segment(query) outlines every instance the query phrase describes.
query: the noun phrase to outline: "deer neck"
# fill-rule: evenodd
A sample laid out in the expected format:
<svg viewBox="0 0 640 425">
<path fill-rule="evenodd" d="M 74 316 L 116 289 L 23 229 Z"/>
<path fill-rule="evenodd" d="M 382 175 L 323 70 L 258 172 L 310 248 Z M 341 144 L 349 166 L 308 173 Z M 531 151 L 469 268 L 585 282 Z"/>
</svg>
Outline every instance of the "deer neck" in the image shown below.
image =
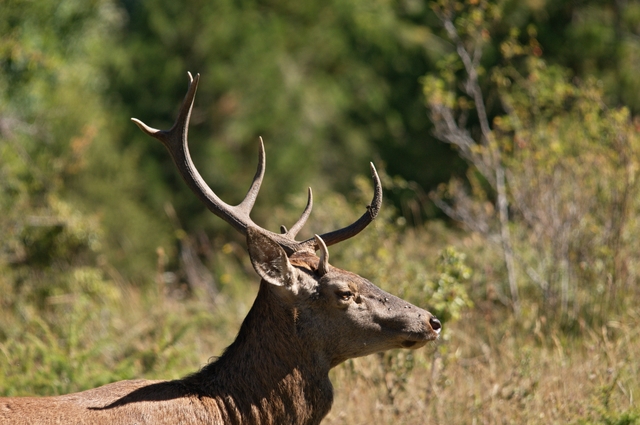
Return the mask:
<svg viewBox="0 0 640 425">
<path fill-rule="evenodd" d="M 239 419 L 252 423 L 273 423 L 312 424 L 320 422 L 330 409 L 333 399 L 333 389 L 329 377 L 330 364 L 313 350 L 308 342 L 303 341 L 296 329 L 297 314 L 292 307 L 285 305 L 271 290 L 268 283 L 263 281 L 253 306 L 245 319 L 235 340 L 218 360 L 187 379 L 198 386 L 205 395 L 224 401 L 227 409 L 234 410 Z"/>
</svg>

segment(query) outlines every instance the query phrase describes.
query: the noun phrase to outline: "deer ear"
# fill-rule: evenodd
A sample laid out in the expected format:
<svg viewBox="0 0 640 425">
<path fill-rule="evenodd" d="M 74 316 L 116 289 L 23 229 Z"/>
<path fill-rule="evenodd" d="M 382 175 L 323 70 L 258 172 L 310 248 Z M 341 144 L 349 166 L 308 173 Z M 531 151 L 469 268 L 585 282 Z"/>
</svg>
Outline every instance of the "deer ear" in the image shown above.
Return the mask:
<svg viewBox="0 0 640 425">
<path fill-rule="evenodd" d="M 293 268 L 289 262 L 287 254 L 281 246 L 270 238 L 253 227 L 247 227 L 247 243 L 249 254 L 253 267 L 262 279 L 273 285 L 291 287 L 294 280 L 294 275 Z"/>
</svg>

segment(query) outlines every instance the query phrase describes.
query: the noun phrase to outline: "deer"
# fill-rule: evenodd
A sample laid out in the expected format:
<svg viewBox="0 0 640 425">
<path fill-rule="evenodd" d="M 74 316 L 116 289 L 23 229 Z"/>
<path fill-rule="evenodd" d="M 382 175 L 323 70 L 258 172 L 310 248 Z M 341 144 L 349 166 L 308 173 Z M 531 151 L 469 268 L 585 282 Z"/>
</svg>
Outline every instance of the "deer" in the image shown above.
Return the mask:
<svg viewBox="0 0 640 425">
<path fill-rule="evenodd" d="M 272 232 L 255 224 L 250 217 L 265 171 L 265 148 L 260 138 L 258 168 L 245 198 L 235 207 L 224 202 L 207 185 L 196 168 L 189 153 L 187 133 L 199 78 L 188 73 L 189 87 L 174 124 L 169 130 L 156 130 L 137 119 L 131 118 L 142 131 L 160 141 L 168 150 L 178 171 L 186 183 L 207 208 L 245 236 L 251 264 L 261 279 L 257 296 L 235 339 L 218 358 L 191 375 L 175 380 L 126 380 L 71 394 L 46 397 L 20 397 L 0 398 L 0 424 L 99 424 L 236 424 L 240 425 L 319 424 L 330 410 L 334 397 L 329 371 L 346 360 L 396 348 L 417 349 L 438 338 L 442 328 L 440 321 L 432 314 L 382 290 L 363 277 L 330 265 L 328 247 L 357 235 L 375 219 L 381 207 L 382 186 L 375 168 L 371 162 L 374 194 L 371 203 L 361 217 L 346 227 L 297 242 L 296 237 L 310 215 L 313 203 L 311 188 L 306 206 L 296 223 L 289 230 L 282 225 L 280 233 Z"/>
</svg>

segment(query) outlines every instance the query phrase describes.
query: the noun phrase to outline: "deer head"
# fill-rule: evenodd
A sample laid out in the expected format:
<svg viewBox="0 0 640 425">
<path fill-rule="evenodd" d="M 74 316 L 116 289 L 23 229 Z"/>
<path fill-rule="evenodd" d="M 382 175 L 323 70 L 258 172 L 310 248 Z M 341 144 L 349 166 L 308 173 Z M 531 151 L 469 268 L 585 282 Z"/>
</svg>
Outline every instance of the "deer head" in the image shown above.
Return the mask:
<svg viewBox="0 0 640 425">
<path fill-rule="evenodd" d="M 332 266 L 328 263 L 329 255 L 326 245 L 317 234 L 315 239 L 321 251 L 320 259 L 311 253 L 299 252 L 289 257 L 279 245 L 256 229 L 248 228 L 249 252 L 254 268 L 280 300 L 294 312 L 297 336 L 307 342 L 315 354 L 325 360 L 330 368 L 348 359 L 394 348 L 419 348 L 437 337 L 441 328 L 440 322 L 432 315 L 382 290 L 363 277 Z"/>
</svg>

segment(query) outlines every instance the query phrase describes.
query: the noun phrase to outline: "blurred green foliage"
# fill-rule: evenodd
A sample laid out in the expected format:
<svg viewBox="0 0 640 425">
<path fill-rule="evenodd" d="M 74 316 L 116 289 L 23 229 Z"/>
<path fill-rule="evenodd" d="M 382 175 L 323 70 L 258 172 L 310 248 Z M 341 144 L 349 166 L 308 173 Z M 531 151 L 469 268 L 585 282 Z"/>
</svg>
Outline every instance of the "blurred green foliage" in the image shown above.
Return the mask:
<svg viewBox="0 0 640 425">
<path fill-rule="evenodd" d="M 465 265 L 465 255 L 459 252 L 454 247 L 447 247 L 440 252 L 437 264 L 438 277 L 434 281 L 429 283 L 426 290 L 431 294 L 429 302 L 431 310 L 443 323 L 452 320 L 456 320 L 460 318 L 465 309 L 472 307 L 473 303 L 470 298 L 465 286 L 471 277 L 472 272 L 469 266 Z"/>
<path fill-rule="evenodd" d="M 225 199 L 239 199 L 254 171 L 246 165 L 255 163 L 258 135 L 265 139 L 269 162 L 268 177 L 261 196 L 267 205 L 280 203 L 286 194 L 301 191 L 307 185 L 346 192 L 354 176 L 366 170 L 366 162 L 380 156 L 397 173 L 409 172 L 425 181 L 445 178 L 450 172 L 449 164 L 433 161 L 430 167 L 423 166 L 425 148 L 446 155 L 447 149 L 429 140 L 429 123 L 425 120 L 418 80 L 428 64 L 424 44 L 432 31 L 405 18 L 406 14 L 425 15 L 425 5 L 404 6 L 385 1 L 311 1 L 302 6 L 292 1 L 205 2 L 189 1 L 178 4 L 163 0 L 122 3 L 129 18 L 121 34 L 120 49 L 109 69 L 112 86 L 109 95 L 121 102 L 128 113 L 158 127 L 169 127 L 186 86 L 186 71 L 199 72 L 202 77 L 192 125 L 192 150 L 196 158 L 215 158 L 215 162 L 202 161 L 198 164 L 207 180 L 214 182 Z M 167 184 L 173 193 L 160 193 L 161 200 L 173 195 L 177 211 L 196 217 L 187 226 L 209 226 L 209 219 L 198 214 L 201 208 L 182 187 L 160 147 L 151 144 L 134 127 L 128 126 L 125 139 L 139 146 L 145 158 L 154 158 L 158 164 L 153 166 L 154 180 Z"/>
<path fill-rule="evenodd" d="M 640 163 L 640 140 L 637 129 L 638 121 L 633 119 L 627 107 L 613 108 L 606 106 L 601 85 L 593 77 L 574 83 L 564 71 L 534 57 L 528 60 L 524 76 L 509 66 L 494 76 L 500 85 L 503 100 L 510 114 L 494 119 L 498 140 L 502 147 L 510 174 L 509 183 L 513 196 L 512 205 L 517 220 L 524 228 L 519 230 L 525 250 L 535 249 L 538 254 L 529 257 L 528 263 L 537 270 L 541 279 L 537 282 L 547 305 L 557 306 L 571 317 L 590 317 L 584 312 L 595 310 L 591 300 L 594 293 L 603 296 L 596 310 L 605 317 L 610 306 L 621 307 L 619 295 L 628 289 L 629 282 L 636 280 L 635 253 L 638 249 L 634 235 L 638 232 L 637 216 L 640 209 L 637 180 Z"/>
<path fill-rule="evenodd" d="M 637 230 L 639 150 L 638 123 L 626 106 L 608 106 L 604 82 L 593 76 L 573 77 L 570 70 L 539 58 L 542 53 L 537 30 L 529 26 L 525 35 L 515 27 L 499 46 L 501 63 L 486 70 L 479 59 L 485 49 L 490 49 L 492 22 L 501 20 L 504 13 L 499 3 L 473 2 L 464 5 L 455 1 L 442 0 L 434 6 L 458 49 L 439 64 L 440 72 L 423 78 L 425 97 L 439 137 L 457 147 L 471 167 L 466 182 L 455 179 L 433 195 L 448 214 L 502 246 L 518 263 L 517 286 L 525 291 L 527 302 L 541 303 L 545 315 L 576 329 L 580 323 L 606 321 L 612 311 L 624 311 L 627 306 L 625 294 L 636 294 L 631 282 L 637 279 L 635 260 Z M 497 206 L 501 202 L 498 179 L 501 173 L 505 183 L 504 200 L 510 215 L 508 225 L 511 236 L 503 232 L 505 224 Z M 498 97 L 500 108 L 486 109 L 493 92 Z M 517 293 L 511 290 L 512 302 L 518 304 Z"/>
</svg>

